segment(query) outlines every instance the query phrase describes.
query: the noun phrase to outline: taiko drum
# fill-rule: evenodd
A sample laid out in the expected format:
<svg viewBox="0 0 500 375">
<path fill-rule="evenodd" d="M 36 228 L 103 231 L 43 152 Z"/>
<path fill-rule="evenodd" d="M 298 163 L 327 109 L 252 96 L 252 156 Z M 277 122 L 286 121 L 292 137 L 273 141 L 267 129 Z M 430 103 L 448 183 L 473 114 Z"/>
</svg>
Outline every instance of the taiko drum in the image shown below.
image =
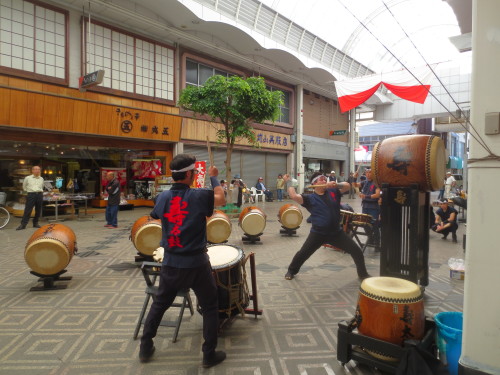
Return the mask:
<svg viewBox="0 0 500 375">
<path fill-rule="evenodd" d="M 417 183 L 420 191 L 433 191 L 438 190 L 442 187 L 445 174 L 445 148 L 444 143 L 439 137 L 427 135 L 409 135 L 405 136 L 399 136 L 386 139 L 377 143 L 374 148 L 372 153 L 371 166 L 374 182 L 380 187 L 385 183 L 395 187 L 409 187 Z"/>
<path fill-rule="evenodd" d="M 359 332 L 365 335 L 398 345 L 403 345 L 405 340 L 409 339 L 420 340 L 424 337 L 425 321 L 423 298 L 422 292 L 417 284 L 403 279 L 388 277 L 372 277 L 364 280 L 360 286 L 356 317 L 357 324 Z M 384 359 L 390 359 L 384 356 L 378 355 Z"/>
<path fill-rule="evenodd" d="M 57 274 L 65 269 L 70 262 L 74 254 L 77 250 L 75 234 L 72 229 L 64 225 L 55 223 L 43 226 L 34 232 L 27 242 L 24 255 L 26 262 L 32 271 L 40 275 L 48 276 Z"/>
<path fill-rule="evenodd" d="M 301 210 L 296 206 L 292 204 L 284 204 L 280 209 L 278 214 L 278 218 L 283 227 L 290 229 L 295 229 L 299 228 L 302 222 L 303 218 Z"/>
<path fill-rule="evenodd" d="M 214 244 L 226 242 L 231 234 L 232 226 L 228 216 L 223 212 L 219 210 L 215 210 L 213 215 L 207 219 L 207 241 Z"/>
<path fill-rule="evenodd" d="M 266 224 L 266 216 L 262 210 L 254 206 L 250 206 L 243 209 L 239 216 L 239 224 L 245 234 L 255 236 L 262 234 L 265 228 Z"/>
<path fill-rule="evenodd" d="M 152 256 L 154 251 L 159 247 L 162 236 L 161 220 L 155 219 L 150 216 L 142 216 L 135 222 L 131 230 L 131 234 L 130 238 L 138 252 L 144 255 Z"/>
</svg>

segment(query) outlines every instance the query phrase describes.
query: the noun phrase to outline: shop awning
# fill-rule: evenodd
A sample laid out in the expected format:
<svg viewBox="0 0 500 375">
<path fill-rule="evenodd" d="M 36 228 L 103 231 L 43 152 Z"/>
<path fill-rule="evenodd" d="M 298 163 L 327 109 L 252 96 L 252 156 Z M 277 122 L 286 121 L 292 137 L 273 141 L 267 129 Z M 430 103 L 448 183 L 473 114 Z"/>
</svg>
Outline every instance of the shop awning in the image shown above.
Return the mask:
<svg viewBox="0 0 500 375">
<path fill-rule="evenodd" d="M 446 167 L 448 169 L 463 169 L 463 159 L 459 157 L 453 156 L 449 156 L 448 161 Z"/>
</svg>

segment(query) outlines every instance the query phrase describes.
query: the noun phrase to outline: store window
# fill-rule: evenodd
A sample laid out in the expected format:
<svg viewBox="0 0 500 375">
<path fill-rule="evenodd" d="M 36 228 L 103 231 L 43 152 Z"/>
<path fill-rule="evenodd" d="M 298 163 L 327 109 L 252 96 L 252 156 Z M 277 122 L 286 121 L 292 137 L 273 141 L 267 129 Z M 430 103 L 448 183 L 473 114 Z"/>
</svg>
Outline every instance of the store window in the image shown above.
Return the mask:
<svg viewBox="0 0 500 375">
<path fill-rule="evenodd" d="M 216 75 L 221 75 L 227 78 L 235 74 L 203 64 L 197 62 L 189 59 L 186 59 L 186 85 L 196 86 L 200 86 L 204 84 L 209 77 Z"/>
<path fill-rule="evenodd" d="M 67 12 L 56 8 L 44 6 L 37 2 L 14 0 L 0 0 L 0 68 L 6 68 L 8 73 L 62 83 L 66 83 L 67 31 Z"/>
<path fill-rule="evenodd" d="M 266 88 L 271 91 L 281 91 L 283 94 L 283 103 L 280 107 L 281 113 L 279 119 L 276 121 L 284 123 L 290 123 L 290 92 L 271 86 L 267 85 Z"/>
<path fill-rule="evenodd" d="M 88 33 L 88 22 L 86 23 L 85 42 L 86 72 L 92 72 L 101 69 L 105 71 L 102 87 L 157 99 L 174 101 L 174 51 L 171 47 L 108 27 L 97 22 L 90 22 L 90 37 Z"/>
</svg>

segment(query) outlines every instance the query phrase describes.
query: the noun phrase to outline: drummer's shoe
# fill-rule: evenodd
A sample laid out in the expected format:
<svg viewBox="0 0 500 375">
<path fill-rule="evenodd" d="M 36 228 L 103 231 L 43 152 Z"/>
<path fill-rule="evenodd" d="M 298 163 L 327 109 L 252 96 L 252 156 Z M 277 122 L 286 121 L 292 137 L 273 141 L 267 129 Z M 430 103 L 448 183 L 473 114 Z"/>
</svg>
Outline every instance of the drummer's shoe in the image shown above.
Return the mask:
<svg viewBox="0 0 500 375">
<path fill-rule="evenodd" d="M 33 228 L 41 228 L 41 226 L 37 223 L 38 224 L 33 224 Z"/>
<path fill-rule="evenodd" d="M 287 272 L 285 276 L 285 279 L 288 280 L 292 280 L 294 278 L 294 274 L 290 273 L 292 272 Z"/>
<path fill-rule="evenodd" d="M 20 225 L 15 229 L 18 230 L 23 230 L 27 227 L 26 226 L 21 224 L 22 225 Z"/>
<path fill-rule="evenodd" d="M 152 346 L 146 347 L 143 348 L 142 345 L 139 353 L 139 358 L 140 362 L 144 363 L 149 361 L 153 355 L 155 351 L 155 346 L 151 343 Z"/>
<path fill-rule="evenodd" d="M 223 351 L 214 351 L 213 354 L 205 356 L 204 354 L 203 362 L 203 366 L 204 368 L 208 368 L 216 365 L 220 363 L 226 359 L 226 353 Z"/>
<path fill-rule="evenodd" d="M 443 235 L 444 236 L 440 239 L 447 240 L 447 238 L 448 234 L 447 234 Z"/>
</svg>

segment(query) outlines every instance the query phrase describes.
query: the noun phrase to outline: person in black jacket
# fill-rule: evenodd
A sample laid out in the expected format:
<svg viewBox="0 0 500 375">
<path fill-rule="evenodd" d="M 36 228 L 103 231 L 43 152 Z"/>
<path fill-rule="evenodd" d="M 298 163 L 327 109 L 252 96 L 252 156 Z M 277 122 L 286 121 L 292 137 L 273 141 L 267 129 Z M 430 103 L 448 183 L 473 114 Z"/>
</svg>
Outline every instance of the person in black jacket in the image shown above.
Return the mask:
<svg viewBox="0 0 500 375">
<path fill-rule="evenodd" d="M 108 183 L 105 188 L 108 195 L 108 199 L 105 213 L 106 223 L 105 227 L 110 228 L 117 228 L 118 226 L 117 221 L 118 211 L 120 200 L 120 185 L 119 181 L 115 177 L 115 172 L 107 172 L 106 177 Z"/>
</svg>

